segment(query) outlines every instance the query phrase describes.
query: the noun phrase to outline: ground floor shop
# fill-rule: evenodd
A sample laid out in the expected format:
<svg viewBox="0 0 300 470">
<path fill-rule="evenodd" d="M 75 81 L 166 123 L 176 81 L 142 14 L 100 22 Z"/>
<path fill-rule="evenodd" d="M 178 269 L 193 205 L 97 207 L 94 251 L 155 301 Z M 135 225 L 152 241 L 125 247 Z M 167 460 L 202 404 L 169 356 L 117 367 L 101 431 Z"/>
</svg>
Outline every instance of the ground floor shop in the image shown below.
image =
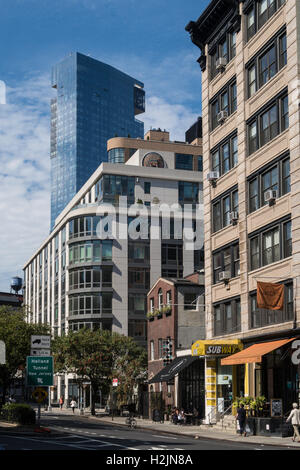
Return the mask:
<svg viewBox="0 0 300 470">
<path fill-rule="evenodd" d="M 244 395 L 236 395 L 239 396 L 252 397 L 256 399 L 259 397 L 264 397 L 264 404 L 262 412 L 266 416 L 282 416 L 290 410 L 293 402 L 298 402 L 300 398 L 299 365 L 293 362 L 294 345 L 295 337 L 289 338 L 277 338 L 271 341 L 264 340 L 264 338 L 256 338 L 251 341 L 245 342 L 245 347 L 242 351 L 221 360 L 222 367 L 235 367 L 244 369 Z"/>
</svg>

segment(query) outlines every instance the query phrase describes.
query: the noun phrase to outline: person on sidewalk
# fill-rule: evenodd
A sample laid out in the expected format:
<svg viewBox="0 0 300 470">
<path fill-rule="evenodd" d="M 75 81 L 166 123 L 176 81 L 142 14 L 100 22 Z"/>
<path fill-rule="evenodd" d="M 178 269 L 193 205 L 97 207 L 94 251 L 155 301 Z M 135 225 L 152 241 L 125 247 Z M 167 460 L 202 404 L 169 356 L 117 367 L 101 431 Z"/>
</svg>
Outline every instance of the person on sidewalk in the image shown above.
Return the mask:
<svg viewBox="0 0 300 470">
<path fill-rule="evenodd" d="M 299 443 L 300 441 L 299 427 L 300 423 L 300 410 L 298 409 L 298 405 L 297 403 L 293 403 L 293 408 L 289 416 L 286 421 L 287 423 L 291 421 L 294 430 L 294 434 L 292 439 L 293 441 L 294 442 L 297 437 Z"/>
<path fill-rule="evenodd" d="M 61 396 L 59 400 L 60 410 L 62 410 L 63 405 L 64 401 L 63 396 Z"/>
<path fill-rule="evenodd" d="M 241 404 L 237 411 L 236 418 L 239 424 L 239 431 L 242 436 L 243 434 L 245 438 L 246 436 L 246 411 L 243 404 Z"/>
<path fill-rule="evenodd" d="M 73 398 L 70 404 L 71 409 L 72 409 L 74 415 L 75 408 L 77 404 L 74 398 Z"/>
</svg>

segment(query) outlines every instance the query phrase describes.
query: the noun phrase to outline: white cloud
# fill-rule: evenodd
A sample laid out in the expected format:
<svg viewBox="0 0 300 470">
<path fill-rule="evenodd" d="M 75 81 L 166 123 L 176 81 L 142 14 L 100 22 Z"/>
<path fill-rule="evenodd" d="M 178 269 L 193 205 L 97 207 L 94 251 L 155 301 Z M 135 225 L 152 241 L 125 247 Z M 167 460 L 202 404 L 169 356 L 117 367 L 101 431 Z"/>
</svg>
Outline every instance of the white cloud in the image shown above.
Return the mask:
<svg viewBox="0 0 300 470">
<path fill-rule="evenodd" d="M 166 102 L 163 98 L 156 96 L 151 96 L 146 103 L 146 107 L 147 111 L 143 117 L 143 120 L 145 124 L 145 131 L 151 128 L 158 128 L 165 129 L 170 132 L 170 139 L 172 140 L 185 141 L 185 132 L 197 119 L 198 115 L 192 112 L 184 106 L 180 104 L 173 104 Z"/>
<path fill-rule="evenodd" d="M 22 269 L 24 264 L 39 247 L 49 233 L 50 213 L 50 160 L 49 156 L 50 134 L 50 101 L 51 95 L 50 76 L 37 73 L 14 85 L 7 83 L 7 105 L 0 105 L 0 186 L 1 190 L 0 207 L 1 228 L 0 233 L 0 290 L 5 291 L 9 290 L 10 276 L 17 275 L 23 277 Z M 139 117 L 145 124 L 145 132 L 151 127 L 169 130 L 171 140 L 185 141 L 185 132 L 196 120 L 200 113 L 195 96 L 199 96 L 199 109 L 200 107 L 200 71 L 194 63 L 194 56 L 178 51 L 177 57 L 168 57 L 154 64 L 150 60 L 134 56 L 107 58 L 98 56 L 99 60 L 106 62 L 144 82 L 146 93 L 146 113 Z M 191 86 L 194 81 L 197 85 Z"/>
<path fill-rule="evenodd" d="M 17 275 L 23 277 L 22 268 L 24 263 L 38 247 L 49 232 L 50 188 L 49 129 L 50 89 L 48 76 L 37 75 L 27 78 L 16 86 L 11 86 L 7 82 L 7 105 L 0 105 L 0 186 L 1 190 L 0 213 L 1 226 L 0 235 L 0 290 L 5 291 L 9 290 L 10 276 Z"/>
</svg>

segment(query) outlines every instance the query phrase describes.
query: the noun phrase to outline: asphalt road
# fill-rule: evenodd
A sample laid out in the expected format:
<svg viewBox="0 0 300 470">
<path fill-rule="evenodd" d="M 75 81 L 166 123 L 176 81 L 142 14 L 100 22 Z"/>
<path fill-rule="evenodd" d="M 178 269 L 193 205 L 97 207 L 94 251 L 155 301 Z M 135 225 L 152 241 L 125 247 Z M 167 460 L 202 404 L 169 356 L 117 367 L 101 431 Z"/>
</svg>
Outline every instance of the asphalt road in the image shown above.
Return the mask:
<svg viewBox="0 0 300 470">
<path fill-rule="evenodd" d="M 180 454 L 180 451 L 193 451 L 208 450 L 212 451 L 221 450 L 286 450 L 290 448 L 244 443 L 239 443 L 222 440 L 202 438 L 196 440 L 192 437 L 166 434 L 151 430 L 137 429 L 132 430 L 125 427 L 93 420 L 84 417 L 72 416 L 61 416 L 53 414 L 52 416 L 43 416 L 41 425 L 51 427 L 52 432 L 48 435 L 27 436 L 1 432 L 0 437 L 0 445 L 4 444 L 7 451 L 21 450 L 52 451 L 65 450 L 63 451 L 79 450 L 86 451 L 90 450 L 103 451 L 135 451 L 144 450 L 158 452 L 170 452 Z"/>
</svg>

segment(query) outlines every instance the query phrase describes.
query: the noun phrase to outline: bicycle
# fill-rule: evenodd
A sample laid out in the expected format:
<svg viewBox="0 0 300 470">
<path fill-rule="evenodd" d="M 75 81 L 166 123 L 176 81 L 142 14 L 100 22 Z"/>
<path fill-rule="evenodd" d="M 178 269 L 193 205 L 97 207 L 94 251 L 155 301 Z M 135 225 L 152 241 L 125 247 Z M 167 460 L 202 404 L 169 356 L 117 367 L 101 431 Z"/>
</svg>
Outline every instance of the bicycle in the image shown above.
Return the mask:
<svg viewBox="0 0 300 470">
<path fill-rule="evenodd" d="M 128 416 L 125 421 L 125 425 L 126 423 L 130 429 L 135 429 L 137 427 L 137 423 L 136 419 L 132 416 Z"/>
</svg>

